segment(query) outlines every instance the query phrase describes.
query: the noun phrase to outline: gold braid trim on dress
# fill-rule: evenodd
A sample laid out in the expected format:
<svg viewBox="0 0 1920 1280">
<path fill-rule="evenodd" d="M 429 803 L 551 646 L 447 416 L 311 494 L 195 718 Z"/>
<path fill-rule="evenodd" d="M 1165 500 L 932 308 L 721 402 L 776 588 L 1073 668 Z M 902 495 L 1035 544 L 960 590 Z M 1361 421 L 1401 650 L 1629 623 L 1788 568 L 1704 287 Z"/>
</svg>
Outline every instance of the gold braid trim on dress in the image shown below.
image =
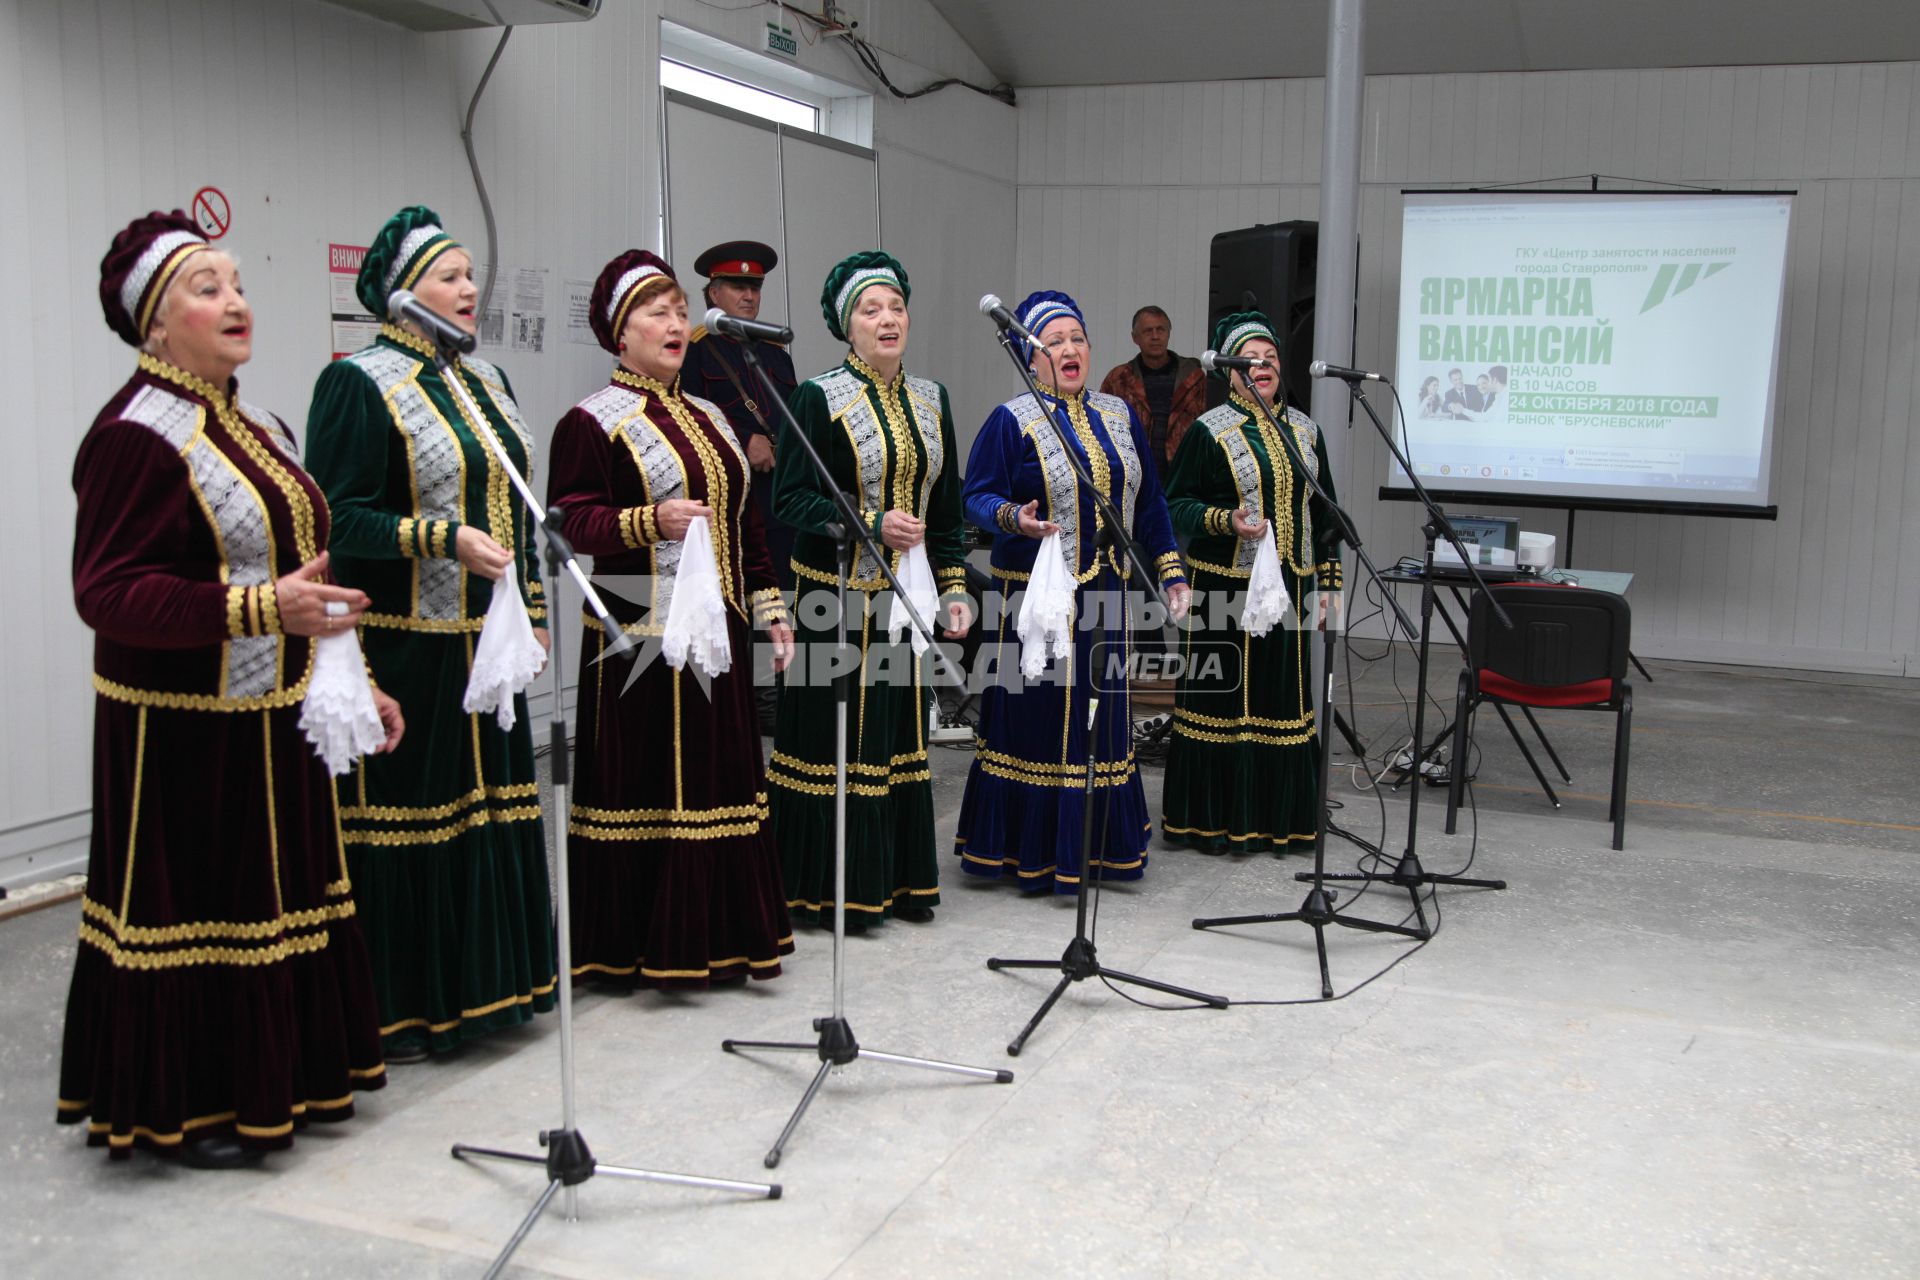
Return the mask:
<svg viewBox="0 0 1920 1280">
<path fill-rule="evenodd" d="M 769 819 L 764 816 L 748 822 L 721 826 L 697 827 L 671 825 L 619 828 L 594 826 L 570 821 L 569 834 L 606 841 L 644 841 L 660 839 L 681 840 L 710 840 L 751 836 L 759 833 Z"/>
<path fill-rule="evenodd" d="M 1040 786 L 1084 786 L 1086 770 L 1084 764 L 1030 761 L 987 749 L 982 739 L 975 738 L 975 755 L 981 769 L 989 775 Z M 1095 761 L 1095 786 L 1122 786 L 1135 775 L 1137 767 L 1133 751 L 1120 761 Z"/>
<path fill-rule="evenodd" d="M 756 835 L 770 819 L 769 794 L 760 790 L 751 804 L 702 809 L 624 809 L 614 810 L 572 806 L 569 815 L 569 833 L 607 841 L 635 841 L 661 839 L 708 840 Z M 746 822 L 725 822 L 743 817 Z"/>
<path fill-rule="evenodd" d="M 780 588 L 772 587 L 751 592 L 748 597 L 756 624 L 765 627 L 775 623 L 785 623 L 788 619 L 788 612 Z"/>
<path fill-rule="evenodd" d="M 462 1021 L 483 1017 L 514 1005 L 530 1005 L 534 999 L 550 994 L 555 990 L 557 979 L 556 975 L 546 983 L 532 988 L 529 992 L 512 995 L 474 1009 L 463 1009 L 458 1017 L 444 1022 L 435 1022 L 423 1017 L 407 1018 L 379 1028 L 379 1034 L 384 1037 L 405 1029 L 424 1028 L 435 1034 L 446 1032 L 459 1026 Z"/>
<path fill-rule="evenodd" d="M 639 823 L 663 821 L 690 823 L 713 822 L 729 819 L 767 816 L 769 797 L 765 791 L 756 792 L 755 802 L 749 804 L 696 810 L 665 808 L 641 809 L 606 809 L 575 805 L 570 806 L 571 815 L 591 821 L 605 823 Z"/>
<path fill-rule="evenodd" d="M 343 821 L 431 821 L 449 817 L 486 799 L 503 800 L 529 799 L 538 794 L 538 783 L 525 783 L 481 787 L 445 804 L 426 808 L 373 805 L 341 805 L 340 814 Z"/>
<path fill-rule="evenodd" d="M 286 468 L 277 451 L 262 443 L 245 418 L 238 412 L 225 392 L 206 380 L 144 352 L 139 356 L 138 367 L 153 376 L 175 384 L 202 398 L 213 407 L 215 416 L 231 437 L 285 497 L 295 532 L 296 551 L 302 564 L 317 556 L 317 531 L 313 505 L 306 491 Z"/>
<path fill-rule="evenodd" d="M 1249 579 L 1251 570 L 1239 569 L 1229 565 L 1220 565 L 1189 556 L 1188 563 L 1190 568 L 1207 572 L 1230 578 Z"/>
<path fill-rule="evenodd" d="M 1310 844 L 1317 838 L 1313 832 L 1283 835 L 1274 833 L 1256 832 L 1237 834 L 1225 829 L 1216 830 L 1175 826 L 1163 822 L 1163 829 L 1167 834 L 1213 838 L 1223 837 L 1231 841 L 1239 843 L 1261 840 L 1282 844 L 1299 843 Z"/>
<path fill-rule="evenodd" d="M 930 780 L 927 751 L 921 750 L 894 755 L 887 765 L 855 761 L 848 761 L 848 795 L 884 798 L 896 787 Z M 836 771 L 834 765 L 809 762 L 776 750 L 770 761 L 768 779 L 770 785 L 802 794 L 828 796 L 835 794 L 833 779 Z M 856 778 L 875 778 L 878 782 L 862 782 Z M 827 779 L 823 781 L 806 781 L 807 776 Z M 789 772 L 803 777 L 787 776 Z"/>
<path fill-rule="evenodd" d="M 1231 718 L 1208 716 L 1177 706 L 1173 712 L 1176 720 L 1217 728 L 1257 728 L 1283 730 L 1296 730 L 1309 727 L 1314 723 L 1314 712 L 1310 709 L 1300 718 L 1289 720 L 1266 718 L 1249 715 Z"/>
<path fill-rule="evenodd" d="M 94 689 L 102 696 L 132 705 L 169 710 L 236 712 L 271 710 L 296 705 L 305 698 L 311 669 L 313 647 L 309 645 L 309 667 L 295 685 L 256 697 L 242 697 L 146 690 L 120 684 L 96 673 L 93 677 Z"/>
<path fill-rule="evenodd" d="M 744 964 L 753 969 L 771 968 L 780 964 L 780 956 L 759 960 L 742 955 L 708 961 L 708 967 L 697 970 L 661 970 L 648 968 L 638 961 L 633 965 L 620 966 L 594 962 L 575 966 L 572 971 L 576 976 L 591 972 L 623 977 L 631 976 L 637 971 L 650 978 L 709 978 L 713 969 L 731 967 Z M 778 949 L 790 948 L 794 935 L 789 934 L 774 943 Z"/>
<path fill-rule="evenodd" d="M 199 947 L 167 952 L 141 952 L 125 950 L 111 937 L 83 921 L 79 930 L 79 940 L 104 952 L 115 967 L 142 970 L 160 970 L 204 965 L 255 966 L 277 963 L 295 955 L 324 950 L 330 943 L 330 933 L 318 932 L 285 939 L 263 948 Z"/>
<path fill-rule="evenodd" d="M 924 765 L 929 759 L 927 751 L 923 749 L 892 756 L 888 766 L 857 761 L 848 761 L 847 768 L 849 774 L 863 774 L 871 776 L 886 776 L 903 766 Z M 834 777 L 836 769 L 834 765 L 812 763 L 777 750 L 771 756 L 771 763 L 793 771 L 817 776 Z"/>
<path fill-rule="evenodd" d="M 1216 733 L 1194 728 L 1177 719 L 1172 728 L 1175 735 L 1200 741 L 1218 744 L 1248 744 L 1272 746 L 1296 746 L 1313 741 L 1316 735 L 1312 728 L 1298 734 L 1284 735 L 1264 734 L 1247 729 L 1232 733 Z"/>
<path fill-rule="evenodd" d="M 420 618 L 407 615 L 391 615 L 368 612 L 361 616 L 361 625 L 383 629 L 440 633 L 479 633 L 485 624 L 485 615 L 452 619 Z"/>
<path fill-rule="evenodd" d="M 205 921 L 188 922 L 167 926 L 122 925 L 113 910 L 89 897 L 82 896 L 82 916 L 96 921 L 113 941 L 128 946 L 161 946 L 190 940 L 215 939 L 246 941 L 267 939 L 292 930 L 315 928 L 332 920 L 350 918 L 356 914 L 356 905 L 352 899 L 282 914 L 273 919 L 247 922 Z"/>
<path fill-rule="evenodd" d="M 442 843 L 475 828 L 490 824 L 506 825 L 510 823 L 539 820 L 542 815 L 541 806 L 536 805 L 497 809 L 489 807 L 468 814 L 456 822 L 442 827 L 419 831 L 374 831 L 354 829 L 344 831 L 341 838 L 345 844 L 392 847 Z"/>
</svg>

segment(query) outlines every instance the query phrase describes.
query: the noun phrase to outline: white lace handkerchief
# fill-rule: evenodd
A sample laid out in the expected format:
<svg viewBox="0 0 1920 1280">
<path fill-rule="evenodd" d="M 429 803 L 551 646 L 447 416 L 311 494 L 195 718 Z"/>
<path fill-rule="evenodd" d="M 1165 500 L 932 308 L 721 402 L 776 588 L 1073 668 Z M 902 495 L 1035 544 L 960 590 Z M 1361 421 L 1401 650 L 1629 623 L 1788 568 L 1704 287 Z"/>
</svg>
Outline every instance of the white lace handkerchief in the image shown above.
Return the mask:
<svg viewBox="0 0 1920 1280">
<path fill-rule="evenodd" d="M 375 752 L 386 740 L 355 631 L 316 637 L 313 668 L 298 723 L 332 776 L 346 773 L 358 757 Z"/>
<path fill-rule="evenodd" d="M 1251 636 L 1264 637 L 1285 615 L 1292 606 L 1278 555 L 1273 528 L 1271 523 L 1260 541 L 1250 573 L 1248 592 L 1241 619 L 1242 628 Z"/>
<path fill-rule="evenodd" d="M 462 706 L 468 713 L 493 713 L 501 730 L 510 730 L 516 721 L 515 697 L 541 672 L 547 655 L 534 636 L 531 621 L 517 586 L 510 577 L 494 584 L 491 602 L 476 649 Z"/>
<path fill-rule="evenodd" d="M 695 516 L 687 528 L 664 628 L 663 655 L 676 671 L 683 670 L 689 658 L 710 678 L 730 670 L 731 658 L 727 613 L 707 519 Z"/>
<path fill-rule="evenodd" d="M 907 614 L 909 609 L 921 619 L 930 635 L 938 605 L 939 594 L 923 543 L 913 547 L 902 556 L 897 576 L 905 594 L 904 600 L 897 596 L 893 599 L 889 614 L 888 630 L 891 642 L 897 643 L 903 631 L 909 632 L 916 655 L 925 653 L 930 643 L 919 630 L 912 628 Z"/>
<path fill-rule="evenodd" d="M 1052 658 L 1071 659 L 1073 648 L 1073 608 L 1077 584 L 1065 561 L 1060 532 L 1054 532 L 1041 541 L 1016 623 L 1016 631 L 1022 643 L 1021 672 L 1027 679 L 1037 679 Z"/>
</svg>

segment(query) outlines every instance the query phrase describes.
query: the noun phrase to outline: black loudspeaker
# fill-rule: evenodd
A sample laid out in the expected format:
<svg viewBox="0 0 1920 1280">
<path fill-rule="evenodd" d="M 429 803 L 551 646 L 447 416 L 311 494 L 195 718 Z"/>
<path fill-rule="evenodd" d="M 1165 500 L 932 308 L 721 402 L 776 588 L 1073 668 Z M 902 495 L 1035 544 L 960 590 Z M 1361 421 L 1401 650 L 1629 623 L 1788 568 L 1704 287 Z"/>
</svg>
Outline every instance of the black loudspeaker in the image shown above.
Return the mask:
<svg viewBox="0 0 1920 1280">
<path fill-rule="evenodd" d="M 1317 259 L 1317 221 L 1293 221 L 1222 232 L 1211 238 L 1207 335 L 1222 316 L 1238 311 L 1261 310 L 1274 322 L 1281 341 L 1282 370 L 1289 404 L 1305 411 L 1311 400 L 1309 369 L 1313 348 Z M 1209 407 L 1225 401 L 1228 387 L 1222 379 L 1209 379 Z"/>
</svg>

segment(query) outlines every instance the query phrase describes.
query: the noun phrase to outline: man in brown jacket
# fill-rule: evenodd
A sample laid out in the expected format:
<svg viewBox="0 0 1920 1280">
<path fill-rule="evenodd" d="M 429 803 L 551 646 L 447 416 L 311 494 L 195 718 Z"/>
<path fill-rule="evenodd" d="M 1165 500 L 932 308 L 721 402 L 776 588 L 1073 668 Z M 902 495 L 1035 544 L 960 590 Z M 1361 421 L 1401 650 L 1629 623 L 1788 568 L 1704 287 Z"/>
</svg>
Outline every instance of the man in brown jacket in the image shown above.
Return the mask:
<svg viewBox="0 0 1920 1280">
<path fill-rule="evenodd" d="M 1156 468 L 1164 484 L 1172 458 L 1191 422 L 1206 409 L 1205 375 L 1196 359 L 1180 357 L 1169 349 L 1171 325 L 1166 311 L 1150 304 L 1135 312 L 1130 333 L 1140 354 L 1108 372 L 1099 390 L 1120 397 L 1131 405 L 1146 430 L 1154 455 Z"/>
</svg>

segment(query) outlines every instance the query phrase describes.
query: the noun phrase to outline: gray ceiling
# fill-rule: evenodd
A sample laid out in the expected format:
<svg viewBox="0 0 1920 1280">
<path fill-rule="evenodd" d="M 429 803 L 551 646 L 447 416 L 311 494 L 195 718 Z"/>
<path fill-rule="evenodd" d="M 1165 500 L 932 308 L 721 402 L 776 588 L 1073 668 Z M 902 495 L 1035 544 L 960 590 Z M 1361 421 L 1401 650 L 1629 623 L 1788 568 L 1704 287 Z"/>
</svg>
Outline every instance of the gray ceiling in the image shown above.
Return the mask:
<svg viewBox="0 0 1920 1280">
<path fill-rule="evenodd" d="M 1393 74 L 1920 60 L 1920 0 L 1366 0 L 1366 62 L 1369 73 Z M 1324 71 L 1328 0 L 930 0 L 986 63 L 1015 87 L 1320 76 Z"/>
</svg>

